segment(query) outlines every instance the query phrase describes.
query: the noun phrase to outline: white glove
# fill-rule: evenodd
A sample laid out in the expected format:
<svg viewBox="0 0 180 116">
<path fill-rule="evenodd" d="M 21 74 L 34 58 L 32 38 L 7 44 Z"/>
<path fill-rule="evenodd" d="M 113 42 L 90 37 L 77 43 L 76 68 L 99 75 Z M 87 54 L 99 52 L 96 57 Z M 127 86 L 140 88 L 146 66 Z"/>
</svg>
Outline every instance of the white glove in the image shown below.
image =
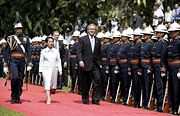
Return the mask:
<svg viewBox="0 0 180 116">
<path fill-rule="evenodd" d="M 162 72 L 161 75 L 161 77 L 165 77 L 166 75 L 166 73 Z"/>
<path fill-rule="evenodd" d="M 149 75 L 151 72 L 151 70 L 148 69 L 147 72 Z"/>
<path fill-rule="evenodd" d="M 178 79 L 180 79 L 180 72 L 178 72 L 177 75 Z"/>
<path fill-rule="evenodd" d="M 102 65 L 100 65 L 101 70 L 102 69 Z"/>
<path fill-rule="evenodd" d="M 119 72 L 119 70 L 115 69 L 114 72 L 116 74 L 120 73 Z"/>
<path fill-rule="evenodd" d="M 142 74 L 141 72 L 137 72 L 137 73 L 140 77 Z"/>
<path fill-rule="evenodd" d="M 104 71 L 108 74 L 109 72 L 109 70 Z"/>
<path fill-rule="evenodd" d="M 4 67 L 3 70 L 6 75 L 8 74 L 8 67 Z"/>
<path fill-rule="evenodd" d="M 29 71 L 33 68 L 31 66 L 27 66 L 27 71 Z"/>
<path fill-rule="evenodd" d="M 59 75 L 62 75 L 62 71 L 59 71 Z"/>
</svg>

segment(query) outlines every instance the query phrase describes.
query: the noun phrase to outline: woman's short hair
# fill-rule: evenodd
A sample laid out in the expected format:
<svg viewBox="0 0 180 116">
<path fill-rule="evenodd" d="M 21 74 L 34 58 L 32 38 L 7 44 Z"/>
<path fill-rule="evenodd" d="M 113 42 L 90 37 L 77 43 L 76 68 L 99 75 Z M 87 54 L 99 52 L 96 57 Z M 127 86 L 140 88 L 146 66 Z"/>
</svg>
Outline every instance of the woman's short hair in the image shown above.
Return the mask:
<svg viewBox="0 0 180 116">
<path fill-rule="evenodd" d="M 50 38 L 51 39 L 54 41 L 54 40 L 52 36 L 48 36 L 45 40 L 46 44 Z"/>
</svg>

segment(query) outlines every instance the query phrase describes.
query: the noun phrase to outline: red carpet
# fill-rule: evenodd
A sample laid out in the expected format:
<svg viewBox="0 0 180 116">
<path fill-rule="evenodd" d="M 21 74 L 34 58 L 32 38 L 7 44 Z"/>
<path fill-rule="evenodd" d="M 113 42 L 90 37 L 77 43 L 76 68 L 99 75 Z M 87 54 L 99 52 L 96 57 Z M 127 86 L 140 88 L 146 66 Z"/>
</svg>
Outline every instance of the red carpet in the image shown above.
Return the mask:
<svg viewBox="0 0 180 116">
<path fill-rule="evenodd" d="M 22 104 L 11 104 L 10 101 L 10 92 L 11 94 L 10 88 L 10 84 L 8 81 L 7 87 L 3 86 L 4 80 L 0 78 L 0 105 L 4 106 L 10 109 L 14 110 L 18 112 L 21 112 L 28 116 L 170 116 L 170 114 L 162 113 L 157 113 L 153 111 L 143 110 L 144 109 L 131 108 L 126 106 L 113 104 L 105 102 L 100 102 L 100 105 L 92 105 L 94 104 L 86 105 L 82 104 L 81 99 L 82 98 L 78 95 L 67 93 L 55 93 L 57 94 L 51 96 L 52 100 L 52 104 L 50 105 L 46 105 L 45 102 L 45 95 L 43 87 L 36 86 L 28 84 L 28 91 L 25 90 L 25 85 L 23 88 L 24 90 L 21 98 L 22 100 Z"/>
</svg>

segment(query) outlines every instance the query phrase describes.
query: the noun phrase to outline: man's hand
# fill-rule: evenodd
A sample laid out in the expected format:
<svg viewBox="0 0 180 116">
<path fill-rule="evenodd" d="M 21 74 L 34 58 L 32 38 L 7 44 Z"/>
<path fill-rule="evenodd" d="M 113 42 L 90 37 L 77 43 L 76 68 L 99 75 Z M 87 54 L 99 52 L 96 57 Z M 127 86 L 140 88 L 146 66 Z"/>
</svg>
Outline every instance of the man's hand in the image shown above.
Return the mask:
<svg viewBox="0 0 180 116">
<path fill-rule="evenodd" d="M 27 66 L 27 71 L 29 71 L 33 68 L 31 66 Z"/>
<path fill-rule="evenodd" d="M 8 72 L 8 67 L 4 67 L 3 70 L 6 75 L 7 75 L 9 71 Z"/>
<path fill-rule="evenodd" d="M 64 62 L 64 68 L 67 68 L 67 62 Z"/>
<path fill-rule="evenodd" d="M 81 68 L 84 68 L 84 63 L 85 62 L 81 61 L 80 60 L 79 65 Z"/>
<path fill-rule="evenodd" d="M 42 77 L 42 72 L 39 72 L 39 76 Z"/>
</svg>

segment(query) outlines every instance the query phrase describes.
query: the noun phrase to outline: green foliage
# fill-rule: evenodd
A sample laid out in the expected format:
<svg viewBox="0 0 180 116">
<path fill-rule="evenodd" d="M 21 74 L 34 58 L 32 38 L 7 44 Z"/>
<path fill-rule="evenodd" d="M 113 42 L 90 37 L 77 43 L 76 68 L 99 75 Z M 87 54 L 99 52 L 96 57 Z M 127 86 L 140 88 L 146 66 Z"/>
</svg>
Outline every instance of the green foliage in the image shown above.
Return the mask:
<svg viewBox="0 0 180 116">
<path fill-rule="evenodd" d="M 8 33 L 8 34 L 12 34 L 13 32 L 13 24 L 15 20 L 15 11 L 19 11 L 21 16 L 23 20 L 23 23 L 25 34 L 28 34 L 32 36 L 39 35 L 41 35 L 45 33 L 48 34 L 53 30 L 58 30 L 62 32 L 65 29 L 69 26 L 73 26 L 74 27 L 76 21 L 80 18 L 87 20 L 91 23 L 93 19 L 94 20 L 99 16 L 98 11 L 102 8 L 97 6 L 103 3 L 101 0 L 12 0 L 14 1 L 8 0 L 0 0 L 0 8 L 1 6 L 0 15 L 0 23 L 1 29 Z"/>
<path fill-rule="evenodd" d="M 13 24 L 15 20 L 15 12 L 18 10 L 23 20 L 23 24 L 25 33 L 32 37 L 36 35 L 49 34 L 54 30 L 58 30 L 62 33 L 68 27 L 74 27 L 74 26 L 79 18 L 80 18 L 87 21 L 87 23 L 92 22 L 96 22 L 98 17 L 101 16 L 103 20 L 106 20 L 115 17 L 119 19 L 119 20 L 122 24 L 126 22 L 131 20 L 132 12 L 136 9 L 141 16 L 142 16 L 144 21 L 150 23 L 148 22 L 152 22 L 152 8 L 155 0 L 146 0 L 147 5 L 146 7 L 142 4 L 138 5 L 138 4 L 133 2 L 136 0 L 0 0 L 0 9 L 1 7 L 0 14 L 0 31 L 1 29 L 9 34 L 13 34 Z M 170 1 L 165 1 L 165 4 L 171 3 L 172 4 L 176 2 L 177 2 L 177 0 L 174 0 Z M 116 13 L 119 9 L 119 15 L 118 17 Z M 119 8 L 118 10 L 116 9 L 119 4 Z"/>
<path fill-rule="evenodd" d="M 24 114 L 16 112 L 12 110 L 10 110 L 2 106 L 0 106 L 0 116 L 24 116 Z"/>
</svg>

